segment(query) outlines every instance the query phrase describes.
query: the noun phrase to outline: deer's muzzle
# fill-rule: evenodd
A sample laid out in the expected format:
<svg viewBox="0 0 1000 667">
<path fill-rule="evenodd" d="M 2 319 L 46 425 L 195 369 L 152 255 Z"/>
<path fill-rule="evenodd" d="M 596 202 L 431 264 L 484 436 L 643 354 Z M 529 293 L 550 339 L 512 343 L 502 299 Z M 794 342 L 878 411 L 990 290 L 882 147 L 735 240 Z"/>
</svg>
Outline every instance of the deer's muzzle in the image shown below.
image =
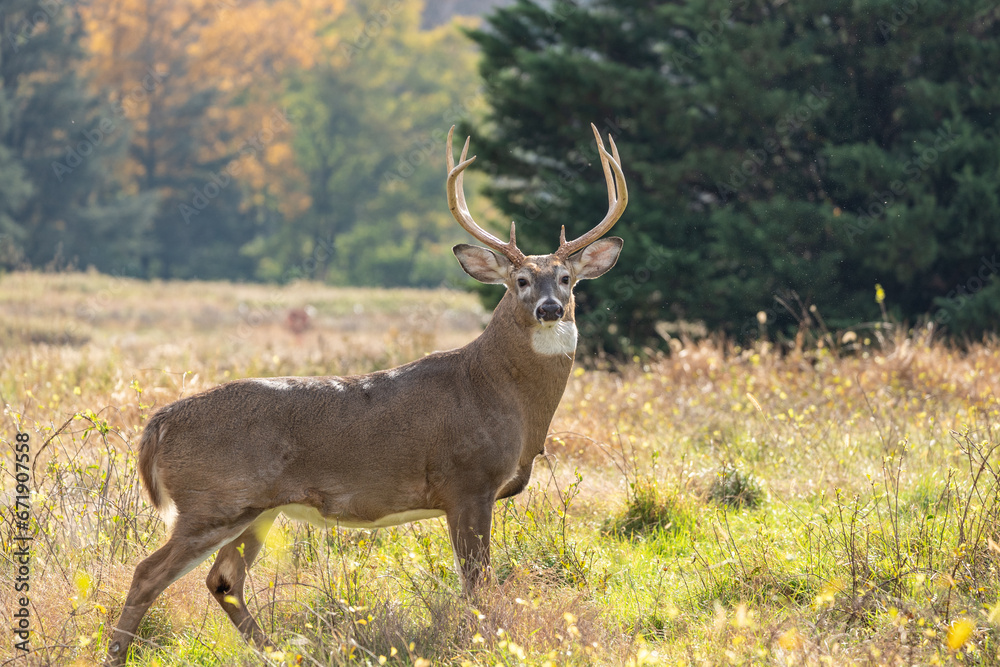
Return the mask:
<svg viewBox="0 0 1000 667">
<path fill-rule="evenodd" d="M 561 319 L 564 313 L 564 308 L 560 303 L 554 300 L 548 300 L 539 305 L 536 310 L 536 317 L 539 321 L 548 322 L 553 322 Z"/>
</svg>

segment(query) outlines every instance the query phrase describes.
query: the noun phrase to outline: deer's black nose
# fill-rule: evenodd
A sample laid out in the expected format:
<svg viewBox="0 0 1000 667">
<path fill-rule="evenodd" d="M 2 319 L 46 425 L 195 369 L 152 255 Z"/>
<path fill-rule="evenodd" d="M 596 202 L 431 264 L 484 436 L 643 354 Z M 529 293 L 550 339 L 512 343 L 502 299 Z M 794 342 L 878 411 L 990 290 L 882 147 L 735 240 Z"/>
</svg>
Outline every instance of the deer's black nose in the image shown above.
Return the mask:
<svg viewBox="0 0 1000 667">
<path fill-rule="evenodd" d="M 559 302 L 552 300 L 548 300 L 539 305 L 536 310 L 536 317 L 540 320 L 549 322 L 558 320 L 563 316 L 564 312 L 563 306 Z"/>
</svg>

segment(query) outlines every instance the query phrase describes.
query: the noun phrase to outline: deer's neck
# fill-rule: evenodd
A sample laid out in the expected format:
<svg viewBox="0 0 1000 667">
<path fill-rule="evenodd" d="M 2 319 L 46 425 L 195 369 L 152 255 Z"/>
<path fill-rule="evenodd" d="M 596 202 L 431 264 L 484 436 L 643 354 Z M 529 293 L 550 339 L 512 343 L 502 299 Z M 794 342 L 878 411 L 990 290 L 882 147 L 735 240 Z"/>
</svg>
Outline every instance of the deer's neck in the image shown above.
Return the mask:
<svg viewBox="0 0 1000 667">
<path fill-rule="evenodd" d="M 536 408 L 542 413 L 548 413 L 546 420 L 550 420 L 562 395 L 574 361 L 576 330 L 572 317 L 560 325 L 562 329 L 543 329 L 530 317 L 523 317 L 524 313 L 518 308 L 514 297 L 508 292 L 494 311 L 493 318 L 481 336 L 472 343 L 473 362 L 482 374 L 513 383 L 516 393 L 522 394 L 525 404 Z"/>
</svg>

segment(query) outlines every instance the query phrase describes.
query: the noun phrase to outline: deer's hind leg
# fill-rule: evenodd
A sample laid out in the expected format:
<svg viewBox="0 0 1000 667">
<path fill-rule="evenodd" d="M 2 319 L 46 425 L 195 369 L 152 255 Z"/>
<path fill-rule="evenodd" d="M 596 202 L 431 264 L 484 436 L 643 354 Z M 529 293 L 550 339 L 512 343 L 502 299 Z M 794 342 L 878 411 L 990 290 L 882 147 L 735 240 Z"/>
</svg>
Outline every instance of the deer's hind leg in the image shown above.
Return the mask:
<svg viewBox="0 0 1000 667">
<path fill-rule="evenodd" d="M 259 517 L 239 536 L 220 550 L 216 560 L 207 577 L 206 582 L 208 589 L 229 617 L 246 641 L 252 641 L 259 649 L 271 645 L 269 640 L 246 606 L 244 595 L 244 585 L 247 573 L 261 549 L 264 541 L 276 517 L 276 513 L 268 512 Z"/>
<path fill-rule="evenodd" d="M 237 536 L 242 526 L 222 527 L 211 529 L 203 529 L 180 520 L 166 544 L 137 565 L 120 618 L 115 626 L 105 663 L 114 666 L 124 664 L 127 652 L 142 619 L 149 607 L 168 586 L 198 565 L 221 546 Z"/>
</svg>

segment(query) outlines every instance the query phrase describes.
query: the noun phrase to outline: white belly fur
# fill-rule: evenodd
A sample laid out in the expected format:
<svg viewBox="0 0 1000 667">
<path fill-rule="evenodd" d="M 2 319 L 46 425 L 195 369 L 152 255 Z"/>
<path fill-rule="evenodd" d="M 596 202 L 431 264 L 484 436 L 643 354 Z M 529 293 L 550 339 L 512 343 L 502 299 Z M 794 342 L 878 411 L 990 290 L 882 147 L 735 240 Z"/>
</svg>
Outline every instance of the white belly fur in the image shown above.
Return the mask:
<svg viewBox="0 0 1000 667">
<path fill-rule="evenodd" d="M 275 509 L 293 520 L 305 522 L 324 528 L 340 527 L 347 528 L 361 528 L 368 529 L 388 527 L 425 519 L 444 516 L 445 512 L 441 510 L 427 509 L 412 510 L 390 514 L 370 522 L 351 520 L 343 520 L 336 517 L 324 517 L 316 508 L 298 504 L 291 504 L 281 506 Z"/>
</svg>

